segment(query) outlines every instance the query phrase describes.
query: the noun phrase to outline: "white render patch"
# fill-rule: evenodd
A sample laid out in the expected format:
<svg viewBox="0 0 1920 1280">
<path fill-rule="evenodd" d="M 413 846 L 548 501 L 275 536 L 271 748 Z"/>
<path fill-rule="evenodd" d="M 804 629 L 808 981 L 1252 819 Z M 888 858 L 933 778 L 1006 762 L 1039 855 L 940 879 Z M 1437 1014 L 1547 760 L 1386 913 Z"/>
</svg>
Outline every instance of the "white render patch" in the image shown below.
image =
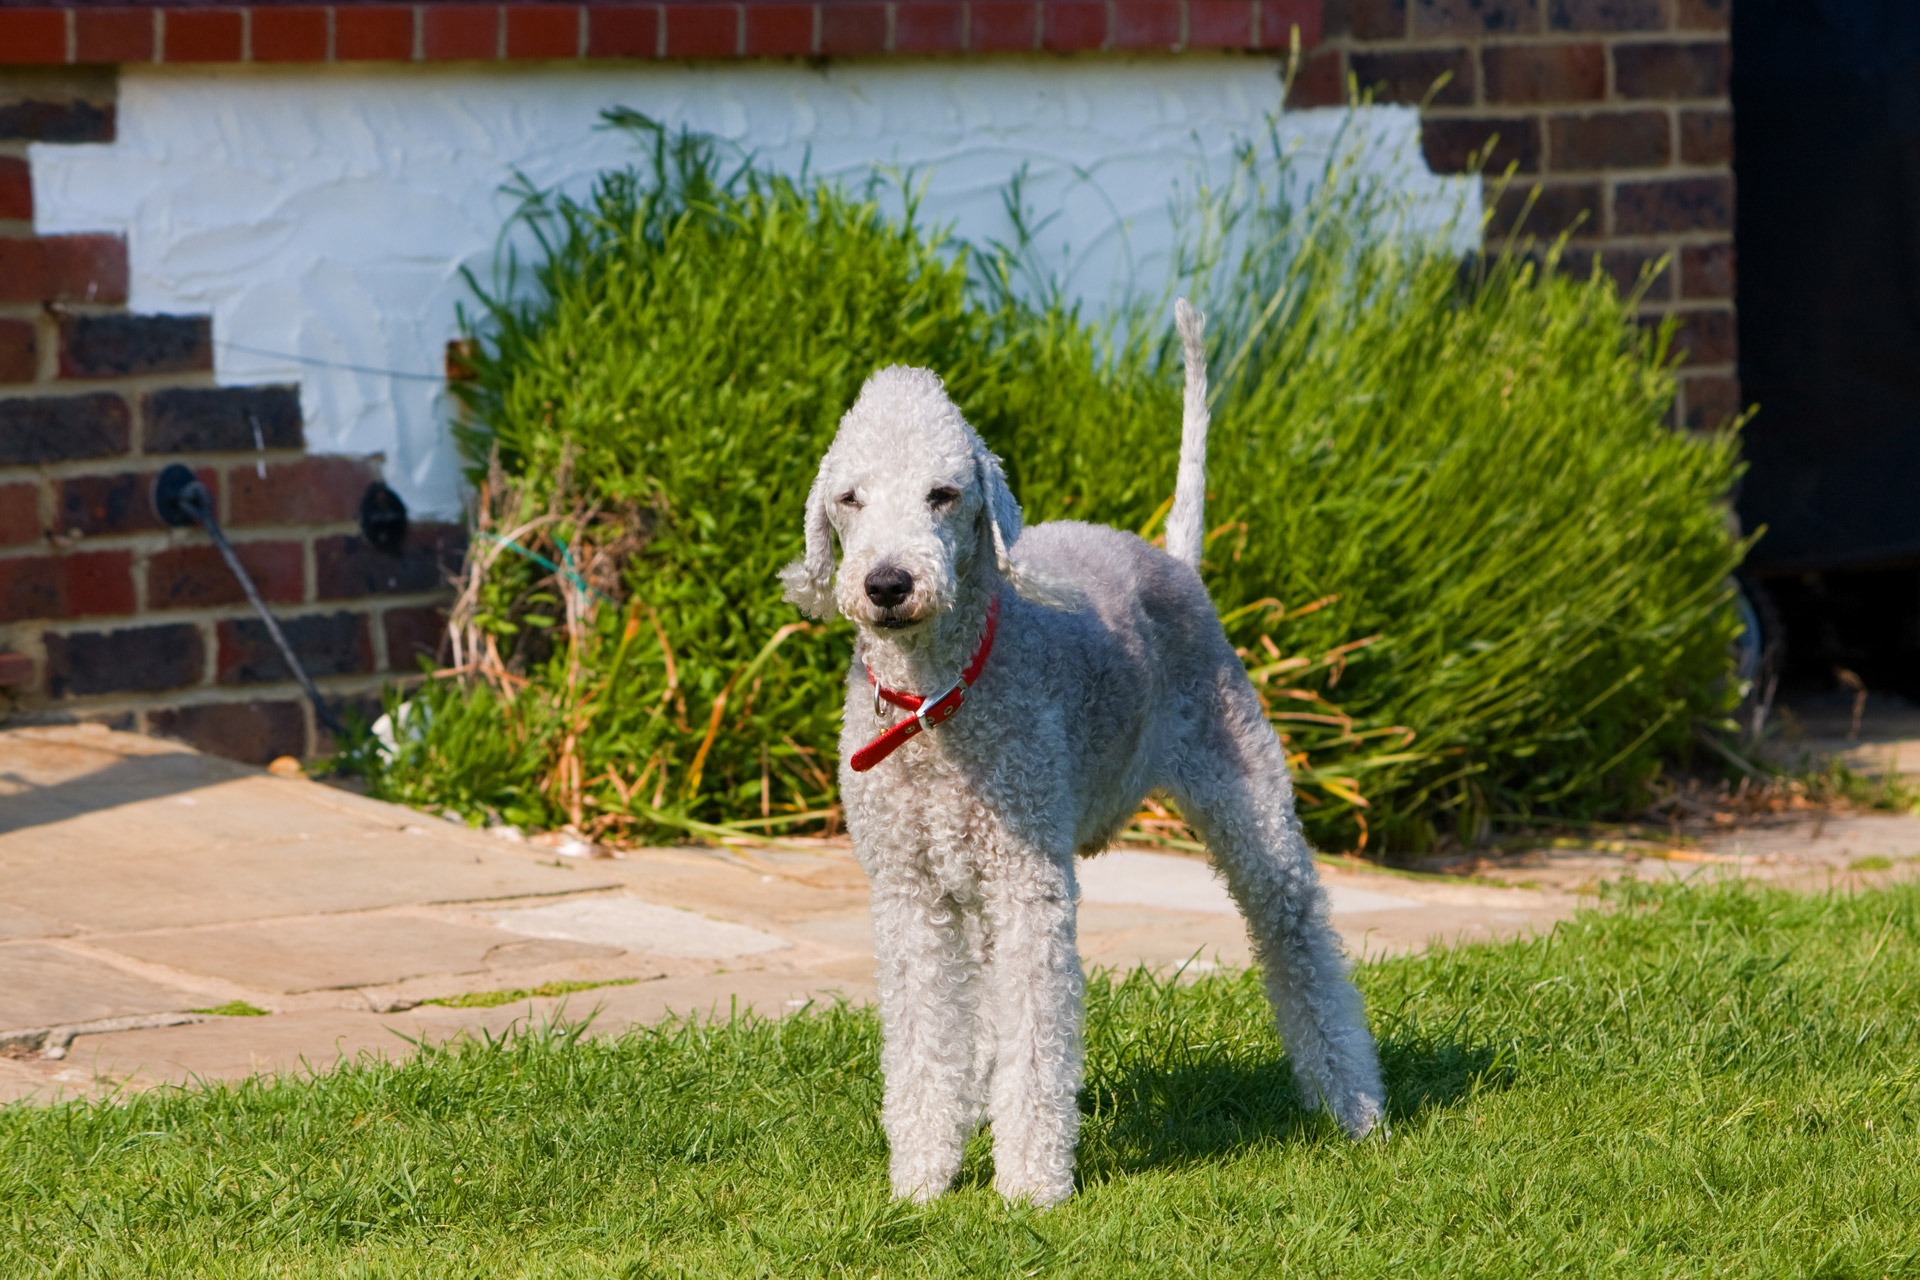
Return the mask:
<svg viewBox="0 0 1920 1280">
<path fill-rule="evenodd" d="M 606 897 L 571 901 L 531 908 L 490 912 L 492 920 L 503 929 L 527 936 L 599 944 L 656 956 L 689 959 L 726 959 L 784 949 L 792 945 L 786 939 L 745 926 L 713 920 L 689 911 L 660 906 L 625 897 Z"/>
<path fill-rule="evenodd" d="M 518 172 L 538 187 L 584 193 L 596 172 L 642 159 L 627 134 L 599 127 L 602 110 L 619 105 L 729 140 L 773 168 L 863 182 L 878 164 L 925 180 L 921 219 L 976 241 L 1012 238 L 1003 200 L 1010 180 L 1024 171 L 1024 198 L 1038 225 L 1036 243 L 1075 295 L 1099 307 L 1134 285 L 1153 290 L 1165 281 L 1175 237 L 1171 205 L 1231 173 L 1237 145 L 1263 136 L 1282 94 L 1274 59 L 1198 54 L 1179 57 L 967 60 L 616 66 L 181 68 L 125 66 L 119 78 L 118 139 L 110 145 L 32 147 L 38 231 L 115 231 L 128 237 L 134 311 L 213 315 L 216 375 L 221 384 L 299 383 L 311 451 L 386 455 L 386 476 L 422 518 L 457 515 L 462 487 L 441 370 L 460 304 L 473 305 L 462 269 L 486 278 L 516 200 L 501 189 Z M 1414 108 L 1368 108 L 1361 115 L 1373 173 L 1420 206 L 1410 228 L 1478 227 L 1478 184 L 1431 176 L 1421 161 Z M 1348 112 L 1292 112 L 1279 123 L 1284 142 L 1310 157 L 1328 152 Z"/>
<path fill-rule="evenodd" d="M 1223 883 L 1215 876 L 1209 865 L 1196 859 L 1130 850 L 1111 850 L 1079 862 L 1076 869 L 1082 902 L 1111 905 L 1145 906 L 1200 913 L 1233 915 L 1239 913 Z M 1343 915 L 1421 907 L 1422 902 L 1342 885 L 1327 885 L 1331 913 Z"/>
</svg>

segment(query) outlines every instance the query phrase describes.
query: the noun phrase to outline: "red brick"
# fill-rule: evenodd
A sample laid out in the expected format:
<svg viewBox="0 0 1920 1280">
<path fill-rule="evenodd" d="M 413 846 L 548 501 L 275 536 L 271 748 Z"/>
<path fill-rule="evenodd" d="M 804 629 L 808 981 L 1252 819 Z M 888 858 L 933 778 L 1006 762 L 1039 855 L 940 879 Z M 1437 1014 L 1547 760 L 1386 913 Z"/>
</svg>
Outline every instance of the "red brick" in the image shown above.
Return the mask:
<svg viewBox="0 0 1920 1280">
<path fill-rule="evenodd" d="M 887 6 L 883 3 L 866 3 L 843 0 L 839 3 L 823 4 L 820 9 L 820 37 L 819 52 L 824 55 L 858 55 L 886 52 L 888 38 Z"/>
<path fill-rule="evenodd" d="M 250 50 L 252 60 L 258 62 L 325 62 L 328 57 L 328 10 L 321 7 L 255 5 L 251 11 Z"/>
<path fill-rule="evenodd" d="M 766 3 L 749 3 L 744 6 L 744 53 L 750 57 L 804 56 L 814 53 L 814 32 L 815 6 L 810 4 Z M 930 10 L 945 6 L 914 6 Z M 926 49 L 917 52 L 935 52 L 944 50 Z"/>
<path fill-rule="evenodd" d="M 1349 85 L 1341 49 L 1329 47 L 1308 51 L 1286 86 L 1285 105 L 1294 108 L 1332 107 L 1346 105 Z"/>
<path fill-rule="evenodd" d="M 0 546 L 20 546 L 40 541 L 44 536 L 39 513 L 39 486 L 31 482 L 0 484 Z"/>
<path fill-rule="evenodd" d="M 183 741 L 204 753 L 248 764 L 264 764 L 282 756 L 303 756 L 307 753 L 306 720 L 301 702 L 278 700 L 214 703 L 147 711 L 147 727 L 154 734 Z"/>
<path fill-rule="evenodd" d="M 1734 125 L 1732 112 L 1721 109 L 1700 110 L 1682 110 L 1680 117 L 1680 140 L 1681 158 L 1685 163 L 1699 165 L 1729 165 L 1733 159 Z"/>
<path fill-rule="evenodd" d="M 60 377 L 65 378 L 106 378 L 181 372 L 205 372 L 213 370 L 210 318 L 201 316 L 103 314 L 67 315 L 60 319 Z"/>
<path fill-rule="evenodd" d="M 67 61 L 67 12 L 63 9 L 40 9 L 0 10 L 0 64 L 28 65 L 62 64 Z"/>
<path fill-rule="evenodd" d="M 1615 188 L 1613 231 L 1615 235 L 1644 235 L 1706 231 L 1732 231 L 1734 215 L 1734 193 L 1731 177 L 1665 179 L 1621 184 Z"/>
<path fill-rule="evenodd" d="M 1036 49 L 1039 7 L 1030 0 L 987 0 L 969 5 L 969 49 L 974 52 L 1024 52 Z"/>
<path fill-rule="evenodd" d="M 27 220 L 33 217 L 31 170 L 24 157 L 0 156 L 0 220 Z"/>
<path fill-rule="evenodd" d="M 1488 223 L 1488 237 L 1502 237 L 1516 232 L 1549 239 L 1569 230 L 1578 238 L 1598 236 L 1602 230 L 1599 222 L 1604 196 L 1603 188 L 1596 182 L 1549 182 L 1538 184 L 1536 199 L 1534 186 L 1515 183 L 1499 194 Z"/>
<path fill-rule="evenodd" d="M 1394 40 L 1406 38 L 1408 31 L 1407 0 L 1349 0 L 1342 22 L 1343 30 L 1331 31 L 1333 14 L 1329 14 L 1329 34 L 1349 34 L 1361 40 Z"/>
<path fill-rule="evenodd" d="M 204 674 L 205 648 L 200 628 L 188 622 L 109 631 L 46 635 L 47 689 L 55 697 L 125 692 L 156 692 L 198 684 Z"/>
<path fill-rule="evenodd" d="M 0 650 L 0 688 L 31 688 L 36 684 L 37 670 L 31 657 L 24 654 Z"/>
<path fill-rule="evenodd" d="M 1737 356 L 1737 339 L 1734 312 L 1728 308 L 1673 313 L 1676 324 L 1671 350 L 1691 365 L 1706 366 L 1731 364 Z"/>
<path fill-rule="evenodd" d="M 1173 51 L 1181 47 L 1182 7 L 1172 0 L 1114 0 L 1111 45 L 1113 49 L 1149 49 Z"/>
<path fill-rule="evenodd" d="M 1699 374 L 1680 378 L 1681 419 L 1692 430 L 1717 430 L 1746 408 L 1743 402 L 1737 377 L 1720 374 Z"/>
<path fill-rule="evenodd" d="M 1671 158 L 1671 122 L 1665 111 L 1630 111 L 1613 113 L 1553 116 L 1548 123 L 1551 168 L 1561 172 L 1656 167 L 1668 164 Z"/>
<path fill-rule="evenodd" d="M 1725 97 L 1729 92 L 1730 48 L 1726 41 L 1625 43 L 1614 46 L 1615 93 L 1622 98 L 1671 100 Z"/>
<path fill-rule="evenodd" d="M 1689 299 L 1732 299 L 1735 294 L 1736 278 L 1736 251 L 1732 241 L 1712 244 L 1687 246 L 1681 250 L 1679 265 L 1682 297 Z"/>
<path fill-rule="evenodd" d="M 501 20 L 501 8 L 495 5 L 442 4 L 423 6 L 421 10 L 421 47 L 423 59 L 432 61 L 493 60 L 498 58 Z"/>
<path fill-rule="evenodd" d="M 38 342 L 36 326 L 32 320 L 0 318 L 0 384 L 18 384 L 31 382 L 36 378 L 38 369 Z"/>
<path fill-rule="evenodd" d="M 109 551 L 19 557 L 0 559 L 0 620 L 55 619 L 132 614 L 135 604 L 130 551 Z"/>
<path fill-rule="evenodd" d="M 126 300 L 128 275 L 125 243 L 115 235 L 83 235 L 0 238 L 0 302 L 47 303 L 51 302 L 122 303 Z"/>
<path fill-rule="evenodd" d="M 1351 72 L 1363 92 L 1371 91 L 1378 102 L 1389 104 L 1418 104 L 1430 100 L 1436 106 L 1466 105 L 1474 101 L 1475 79 L 1472 52 L 1462 49 L 1380 52 L 1356 49 L 1348 55 Z"/>
<path fill-rule="evenodd" d="M 680 4 L 664 5 L 663 56 L 674 59 L 702 59 L 731 58 L 737 55 L 740 41 L 740 7 L 735 4 Z"/>
<path fill-rule="evenodd" d="M 255 452 L 260 449 L 295 449 L 304 446 L 302 419 L 297 388 L 288 385 L 220 388 L 163 388 L 143 397 L 144 453 L 204 452 Z"/>
<path fill-rule="evenodd" d="M 17 622 L 33 619 L 55 619 L 67 616 L 63 578 L 58 558 L 50 555 L 0 559 L 0 621 Z"/>
<path fill-rule="evenodd" d="M 1541 28 L 1540 0 L 1412 0 L 1412 33 L 1416 38 L 1451 35 L 1520 34 L 1536 32 Z"/>
<path fill-rule="evenodd" d="M 1727 31 L 1730 27 L 1731 0 L 1676 0 L 1676 28 L 1685 31 Z"/>
<path fill-rule="evenodd" d="M 423 523 L 410 526 L 405 543 L 395 555 L 378 551 L 355 534 L 315 540 L 317 597 L 323 600 L 342 600 L 385 594 L 422 593 L 444 589 L 458 568 L 465 544 L 465 532 L 457 525 Z"/>
<path fill-rule="evenodd" d="M 112 536 L 158 530 L 166 527 L 153 508 L 153 493 L 158 471 L 127 471 L 65 478 L 55 482 L 55 532 L 71 537 Z M 194 473 L 218 501 L 219 481 L 215 470 L 199 468 Z"/>
<path fill-rule="evenodd" d="M 1108 14 L 1106 4 L 1081 0 L 1047 0 L 1041 5 L 1042 31 L 1042 48 L 1056 52 L 1094 51 L 1105 47 L 1108 34 Z"/>
<path fill-rule="evenodd" d="M 335 60 L 340 61 L 407 61 L 412 59 L 415 46 L 415 12 L 411 7 L 340 5 L 334 8 L 335 36 Z"/>
<path fill-rule="evenodd" d="M 581 7 L 574 5 L 548 6 L 513 4 L 505 8 L 506 57 L 520 59 L 574 59 L 581 54 Z"/>
<path fill-rule="evenodd" d="M 1441 117 L 1422 121 L 1422 149 L 1429 168 L 1434 173 L 1459 173 L 1478 171 L 1497 174 L 1514 165 L 1519 172 L 1532 173 L 1539 168 L 1541 126 L 1535 117 Z"/>
<path fill-rule="evenodd" d="M 1569 252 L 1562 260 L 1562 271 L 1584 279 L 1597 263 L 1602 271 L 1612 279 L 1619 293 L 1625 298 L 1640 286 L 1642 273 L 1658 265 L 1664 255 L 1658 250 L 1612 248 L 1590 253 L 1583 251 Z M 1641 297 L 1645 302 L 1669 301 L 1673 295 L 1674 268 L 1669 263 L 1649 280 Z"/>
<path fill-rule="evenodd" d="M 1188 47 L 1195 49 L 1244 49 L 1253 47 L 1253 6 L 1250 0 L 1190 0 L 1188 7 Z"/>
<path fill-rule="evenodd" d="M 338 612 L 277 619 L 287 642 L 311 678 L 364 673 L 374 670 L 369 618 L 362 613 Z M 293 675 L 262 621 L 254 617 L 221 621 L 218 625 L 217 683 L 224 685 L 272 683 L 294 679 Z"/>
<path fill-rule="evenodd" d="M 27 96 L 10 101 L 0 99 L 0 141 L 12 140 L 63 143 L 110 142 L 115 138 L 115 108 L 111 102 L 90 101 L 81 97 L 67 98 Z"/>
<path fill-rule="evenodd" d="M 111 64 L 153 61 L 156 49 L 154 11 L 149 8 L 89 8 L 75 9 L 75 61 L 81 63 L 102 63 Z"/>
<path fill-rule="evenodd" d="M 1538 44 L 1489 47 L 1481 51 L 1488 103 L 1532 104 L 1602 100 L 1606 93 L 1605 49 L 1598 43 L 1553 42 Z"/>
<path fill-rule="evenodd" d="M 626 6 L 593 6 L 588 9 L 588 56 L 595 58 L 635 58 L 652 59 L 662 56 L 662 13 L 659 5 L 645 4 Z"/>
<path fill-rule="evenodd" d="M 208 9 L 168 9 L 162 11 L 163 57 L 168 63 L 235 62 L 242 58 L 243 32 L 242 12 L 238 9 Z"/>
<path fill-rule="evenodd" d="M 965 7 L 962 3 L 947 3 L 940 0 L 910 0 L 894 7 L 894 51 L 903 54 L 937 54 L 962 52 L 965 47 L 964 37 Z M 755 5 L 747 6 L 750 40 Z"/>
<path fill-rule="evenodd" d="M 0 467 L 32 465 L 125 455 L 130 448 L 130 414 L 126 401 L 116 394 L 103 393 L 79 396 L 21 398 L 0 400 Z"/>
<path fill-rule="evenodd" d="M 1557 31 L 1606 32 L 1663 30 L 1667 28 L 1669 0 L 1550 0 L 1547 17 L 1548 29 Z"/>
<path fill-rule="evenodd" d="M 447 635 L 447 610 L 440 606 L 410 606 L 386 610 L 381 619 L 385 635 L 389 670 L 409 673 L 418 671 L 420 658 L 437 661 Z"/>
<path fill-rule="evenodd" d="M 1301 47 L 1310 47 L 1319 43 L 1323 29 L 1323 0 L 1257 0 L 1258 19 L 1257 44 L 1262 48 L 1285 49 L 1290 47 L 1294 30 L 1298 29 Z"/>
<path fill-rule="evenodd" d="M 270 465 L 263 480 L 253 465 L 236 466 L 228 471 L 228 525 L 236 526 L 346 523 L 356 519 L 366 488 L 379 478 L 379 467 L 369 460 L 339 456 L 313 456 L 295 462 Z"/>
<path fill-rule="evenodd" d="M 147 562 L 147 609 L 153 612 L 245 603 L 244 591 L 215 546 L 204 542 L 175 546 L 154 553 Z M 277 604 L 299 604 L 305 597 L 304 547 L 298 542 L 235 543 L 235 551 L 264 600 Z"/>
</svg>

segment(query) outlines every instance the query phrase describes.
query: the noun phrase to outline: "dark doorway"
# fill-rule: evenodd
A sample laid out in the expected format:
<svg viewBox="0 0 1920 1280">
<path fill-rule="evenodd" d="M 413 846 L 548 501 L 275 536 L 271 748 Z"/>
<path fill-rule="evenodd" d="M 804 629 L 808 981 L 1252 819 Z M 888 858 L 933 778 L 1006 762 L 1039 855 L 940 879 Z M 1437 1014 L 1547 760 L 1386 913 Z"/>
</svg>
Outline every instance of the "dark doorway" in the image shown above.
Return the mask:
<svg viewBox="0 0 1920 1280">
<path fill-rule="evenodd" d="M 1739 0 L 1733 7 L 1740 371 L 1744 398 L 1761 409 L 1747 431 L 1748 473 L 1737 505 L 1747 528 L 1767 526 L 1750 566 L 1772 596 L 1785 623 L 1789 683 L 1819 686 L 1843 666 L 1878 688 L 1920 697 L 1920 0 Z"/>
</svg>

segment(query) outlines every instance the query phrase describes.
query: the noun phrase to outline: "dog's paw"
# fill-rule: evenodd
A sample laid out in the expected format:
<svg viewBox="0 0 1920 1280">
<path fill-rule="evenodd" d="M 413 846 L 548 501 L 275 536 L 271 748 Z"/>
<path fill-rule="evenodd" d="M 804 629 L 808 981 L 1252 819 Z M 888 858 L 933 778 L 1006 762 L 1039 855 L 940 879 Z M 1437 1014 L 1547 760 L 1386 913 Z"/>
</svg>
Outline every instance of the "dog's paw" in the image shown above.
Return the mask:
<svg viewBox="0 0 1920 1280">
<path fill-rule="evenodd" d="M 1335 1117 L 1351 1138 L 1358 1141 L 1374 1135 L 1384 1140 L 1391 1136 L 1389 1127 L 1384 1123 L 1384 1108 L 1382 1099 L 1364 1094 L 1359 1094 L 1349 1098 L 1336 1110 Z"/>
<path fill-rule="evenodd" d="M 1071 1197 L 1074 1188 L 1072 1178 L 1033 1180 L 995 1176 L 994 1189 L 1010 1204 L 1023 1204 L 1039 1209 L 1046 1209 L 1059 1205 Z"/>
</svg>

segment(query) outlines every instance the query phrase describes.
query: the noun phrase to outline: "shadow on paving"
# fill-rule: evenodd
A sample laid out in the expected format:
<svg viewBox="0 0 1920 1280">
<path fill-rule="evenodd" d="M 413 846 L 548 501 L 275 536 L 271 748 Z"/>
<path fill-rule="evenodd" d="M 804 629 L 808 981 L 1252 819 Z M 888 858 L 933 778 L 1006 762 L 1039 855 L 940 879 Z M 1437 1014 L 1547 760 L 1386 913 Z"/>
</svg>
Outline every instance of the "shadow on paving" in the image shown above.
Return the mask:
<svg viewBox="0 0 1920 1280">
<path fill-rule="evenodd" d="M 155 754 L 119 759 L 94 771 L 52 783 L 42 783 L 12 771 L 0 771 L 0 836 L 89 814 L 198 790 L 226 780 L 229 768 L 234 775 L 256 772 L 235 766 L 210 766 L 207 758 L 189 754 Z"/>
</svg>

